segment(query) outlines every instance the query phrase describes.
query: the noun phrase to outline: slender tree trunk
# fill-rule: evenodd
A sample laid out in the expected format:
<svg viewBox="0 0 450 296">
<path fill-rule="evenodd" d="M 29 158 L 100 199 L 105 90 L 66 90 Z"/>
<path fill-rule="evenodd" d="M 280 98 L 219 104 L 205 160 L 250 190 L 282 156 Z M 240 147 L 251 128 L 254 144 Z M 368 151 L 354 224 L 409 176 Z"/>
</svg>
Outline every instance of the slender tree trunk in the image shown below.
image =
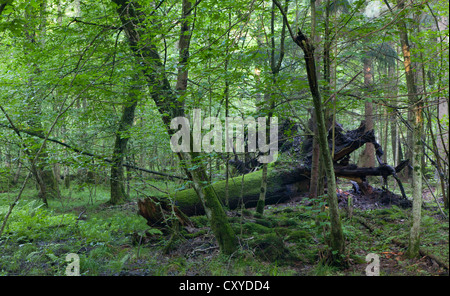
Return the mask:
<svg viewBox="0 0 450 296">
<path fill-rule="evenodd" d="M 320 159 L 320 149 L 317 138 L 318 134 L 316 118 L 314 109 L 311 113 L 312 125 L 312 131 L 314 135 L 312 151 L 311 172 L 310 186 L 309 197 L 312 199 L 317 198 L 319 191 L 319 185 L 321 179 L 323 185 L 323 177 L 320 173 L 321 168 Z M 320 5 L 321 0 L 311 0 L 311 37 L 316 47 L 320 42 L 320 35 L 316 33 L 316 25 L 317 21 L 316 10 L 316 4 Z M 316 74 L 319 81 L 320 79 L 321 73 L 318 70 Z M 318 65 L 320 59 L 315 55 L 316 65 Z"/>
<path fill-rule="evenodd" d="M 329 244 L 331 251 L 329 258 L 333 264 L 342 262 L 340 261 L 345 249 L 345 242 L 339 214 L 338 202 L 336 188 L 336 181 L 333 162 L 327 140 L 327 132 L 322 104 L 322 98 L 319 89 L 314 53 L 314 47 L 309 39 L 299 30 L 296 36 L 294 34 L 288 23 L 286 14 L 277 0 L 272 0 L 282 13 L 291 37 L 296 44 L 302 49 L 306 65 L 308 81 L 310 90 L 313 100 L 314 109 L 317 120 L 318 138 L 322 161 L 323 161 L 327 178 L 327 191 L 330 220 L 330 235 Z"/>
<path fill-rule="evenodd" d="M 373 143 L 366 143 L 365 147 L 360 157 L 358 165 L 362 167 L 375 167 L 375 149 Z M 371 57 L 365 57 L 364 60 L 364 85 L 366 93 L 370 93 L 373 87 L 373 63 Z M 365 131 L 369 131 L 374 129 L 373 108 L 373 103 L 370 101 L 365 101 L 365 115 L 366 127 Z"/>
<path fill-rule="evenodd" d="M 396 165 L 401 160 L 399 157 L 399 139 L 397 130 L 396 109 L 397 103 L 395 99 L 390 102 L 394 110 L 391 110 L 390 114 L 390 118 L 391 140 L 391 144 L 393 159 L 393 164 Z M 388 66 L 388 85 L 390 89 L 389 93 L 393 96 L 397 96 L 397 83 L 395 75 L 395 70 L 394 66 Z"/>
<path fill-rule="evenodd" d="M 48 155 L 44 147 L 32 169 L 33 174 L 39 187 L 39 191 L 38 195 L 47 206 L 47 197 L 60 197 L 58 183 L 54 175 L 51 167 L 45 164 L 45 160 L 48 156 Z M 40 75 L 40 70 L 36 61 L 30 61 L 29 64 L 33 71 L 30 75 L 29 80 L 29 96 L 26 98 L 27 102 L 28 113 L 27 122 L 33 131 L 43 137 L 44 137 L 44 129 L 40 120 L 42 99 L 34 86 L 34 80 L 35 76 Z M 27 46 L 31 45 L 40 47 L 44 42 L 46 23 L 45 11 L 46 9 L 46 3 L 42 2 L 38 13 L 35 8 L 30 6 L 25 10 L 25 16 L 28 20 L 28 22 L 25 26 L 25 35 L 28 42 Z M 38 151 L 34 148 L 30 155 L 31 157 Z M 25 54 L 27 54 L 27 48 L 24 48 Z M 39 21 L 35 22 L 37 18 Z"/>
<path fill-rule="evenodd" d="M 184 115 L 183 97 L 187 86 L 188 76 L 187 63 L 189 56 L 190 28 L 188 17 L 192 10 L 192 3 L 188 0 L 183 0 L 180 41 L 179 43 L 180 55 L 176 93 L 172 90 L 156 47 L 151 28 L 145 28 L 146 24 L 138 3 L 121 0 L 113 0 L 118 6 L 117 11 L 120 17 L 124 30 L 127 35 L 130 47 L 137 59 L 146 67 L 143 71 L 148 83 L 151 87 L 151 95 L 161 115 L 165 126 L 170 136 L 174 135 L 174 130 L 170 128 L 171 119 Z M 217 240 L 221 251 L 226 254 L 232 254 L 237 248 L 237 239 L 229 223 L 224 210 L 215 193 L 209 185 L 208 177 L 203 165 L 197 164 L 194 169 L 184 166 L 185 172 L 192 181 L 194 188 L 203 204 L 213 232 Z M 178 156 L 183 164 L 192 165 L 196 162 L 197 153 L 179 152 Z M 141 44 L 141 36 L 149 36 L 145 41 L 145 45 Z"/>
<path fill-rule="evenodd" d="M 439 94 L 437 115 L 438 131 L 436 136 L 437 138 L 437 144 L 436 158 L 439 168 L 438 172 L 441 185 L 441 189 L 445 208 L 449 209 L 449 170 L 449 127 L 448 123 L 449 113 L 449 103 L 448 90 L 439 91 Z M 448 47 L 449 42 L 448 38 L 444 38 L 446 29 L 448 28 L 449 22 L 449 16 L 441 14 L 436 20 L 436 25 L 435 29 L 439 32 L 439 37 L 436 39 L 439 43 L 441 52 L 443 52 L 446 45 Z M 445 55 L 440 55 L 440 65 L 445 72 L 438 74 L 438 89 L 443 89 L 443 84 L 442 77 L 448 77 L 449 73 L 448 68 L 445 67 L 446 63 Z"/>
<path fill-rule="evenodd" d="M 302 40 L 301 35 L 296 38 L 302 43 L 305 56 L 305 60 L 307 64 L 308 78 L 313 99 L 314 109 L 317 120 L 318 139 L 322 160 L 323 158 L 327 181 L 327 187 L 328 203 L 330 212 L 331 226 L 330 244 L 331 250 L 339 255 L 343 254 L 345 245 L 339 214 L 336 189 L 336 180 L 334 172 L 333 161 L 330 152 L 327 139 L 327 132 L 320 94 L 318 90 L 318 85 L 316 76 L 313 50 L 305 40 L 307 39 Z M 333 261 L 339 258 L 333 255 Z"/>
<path fill-rule="evenodd" d="M 318 141 L 318 136 L 317 121 L 314 109 L 311 113 L 313 125 L 313 132 L 314 134 L 313 139 L 312 152 L 311 171 L 310 188 L 309 193 L 309 197 L 312 199 L 317 198 L 319 193 L 319 180 L 324 177 L 320 175 L 320 171 L 321 167 L 320 162 L 320 149 Z"/>
<path fill-rule="evenodd" d="M 270 65 L 273 84 L 276 85 L 277 81 L 276 77 L 279 73 L 284 56 L 284 47 L 286 26 L 286 22 L 283 18 L 283 23 L 280 41 L 280 48 L 278 60 L 275 59 L 276 54 L 275 51 L 275 13 L 276 7 L 275 3 L 272 3 L 271 16 L 271 40 Z M 268 164 L 263 162 L 262 175 L 259 199 L 257 205 L 256 211 L 262 215 L 264 210 L 265 204 L 265 200 L 267 189 L 267 174 Z M 269 93 L 265 93 L 265 108 L 269 108 L 269 112 L 264 112 L 268 115 L 269 121 L 271 117 L 272 117 L 275 106 L 272 96 L 272 90 L 270 89 Z M 267 120 L 266 131 L 266 143 L 269 143 L 270 136 L 269 133 L 269 122 Z M 288 0 L 285 1 L 284 13 L 287 13 L 288 5 Z"/>
<path fill-rule="evenodd" d="M 327 187 L 328 203 L 330 214 L 331 223 L 330 246 L 333 253 L 333 260 L 337 260 L 339 256 L 334 256 L 343 254 L 345 245 L 339 214 L 336 189 L 336 180 L 334 172 L 333 160 L 330 153 L 327 138 L 327 132 L 322 104 L 322 99 L 319 91 L 315 65 L 314 53 L 314 49 L 307 38 L 299 31 L 294 41 L 301 47 L 304 53 L 304 57 L 306 64 L 309 85 L 313 100 L 315 114 L 317 119 L 318 139 L 322 160 L 323 158 L 327 179 Z"/>
<path fill-rule="evenodd" d="M 18 159 L 19 161 L 18 167 L 15 173 L 12 184 L 14 185 L 17 184 L 19 179 L 22 166 L 22 161 L 20 159 L 20 154 Z"/>
<path fill-rule="evenodd" d="M 230 94 L 230 88 L 229 90 L 230 83 L 228 75 L 229 58 L 229 49 L 227 45 L 226 52 L 226 56 L 224 65 L 225 69 L 225 87 L 224 91 L 225 107 L 225 118 L 229 117 Z M 225 194 L 225 205 L 229 208 L 229 190 L 230 168 L 229 164 L 230 158 L 230 152 L 225 153 L 226 158 L 225 169 L 225 177 L 226 181 Z M 228 26 L 231 27 L 232 23 L 232 16 L 231 9 L 228 13 Z M 227 40 L 230 40 L 230 29 L 227 33 Z M 259 81 L 259 73 L 256 73 L 256 69 L 255 72 L 257 79 L 257 84 Z"/>
<path fill-rule="evenodd" d="M 449 207 L 449 194 L 448 179 L 449 147 L 449 126 L 440 123 L 443 122 L 448 121 L 449 115 L 449 109 L 448 98 L 440 98 L 438 106 L 438 126 L 439 128 L 437 138 L 437 151 L 436 156 L 438 164 L 441 168 L 445 168 L 445 165 L 441 165 L 446 163 L 446 169 L 443 169 L 443 172 L 439 179 L 440 179 L 441 186 L 443 197 L 444 202 L 444 206 L 447 210 Z"/>
<path fill-rule="evenodd" d="M 128 130 L 132 127 L 135 115 L 135 110 L 138 103 L 138 95 L 139 87 L 135 86 L 139 81 L 139 75 L 136 73 L 132 82 L 135 85 L 131 85 L 129 94 L 125 104 L 116 135 L 112 159 L 110 182 L 110 204 L 118 204 L 128 199 L 128 195 L 125 190 L 124 173 L 123 162 L 127 152 L 127 146 L 129 138 L 127 134 Z"/>
<path fill-rule="evenodd" d="M 260 214 L 263 214 L 265 205 L 265 201 L 267 189 L 267 163 L 264 163 L 262 169 L 262 174 L 261 183 L 260 194 L 259 199 L 257 203 L 256 212 Z"/>
<path fill-rule="evenodd" d="M 410 123 L 413 128 L 412 135 L 412 181 L 413 203 L 412 217 L 413 219 L 410 232 L 408 249 L 406 253 L 408 257 L 415 257 L 419 255 L 420 239 L 420 229 L 422 198 L 422 164 L 423 150 L 422 139 L 423 119 L 422 110 L 423 106 L 422 101 L 418 98 L 415 80 L 414 73 L 411 67 L 411 55 L 407 28 L 406 24 L 401 17 L 398 23 L 401 47 L 404 60 L 404 65 L 408 96 L 410 107 L 410 112 L 413 116 L 413 120 Z M 401 10 L 404 6 L 404 0 L 398 0 L 398 8 Z"/>
<path fill-rule="evenodd" d="M 386 106 L 384 109 L 384 119 L 385 123 L 384 130 L 384 136 L 383 140 L 384 146 L 383 144 L 383 149 L 385 152 L 383 155 L 383 161 L 384 163 L 388 163 L 387 156 L 388 154 L 386 153 L 388 145 L 389 123 L 389 116 L 388 111 Z"/>
</svg>

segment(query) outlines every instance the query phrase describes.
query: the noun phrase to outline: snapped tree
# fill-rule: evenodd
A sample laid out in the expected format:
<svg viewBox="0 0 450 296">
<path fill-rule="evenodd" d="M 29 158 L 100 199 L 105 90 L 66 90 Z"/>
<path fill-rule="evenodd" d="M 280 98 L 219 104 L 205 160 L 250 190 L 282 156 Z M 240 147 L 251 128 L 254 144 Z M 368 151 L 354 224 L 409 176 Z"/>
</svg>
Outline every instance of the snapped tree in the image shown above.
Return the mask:
<svg viewBox="0 0 450 296">
<path fill-rule="evenodd" d="M 272 1 L 276 4 L 283 16 L 292 39 L 303 51 L 305 60 L 310 91 L 313 98 L 314 112 L 315 112 L 318 136 L 317 138 L 319 145 L 321 156 L 323 160 L 327 179 L 327 193 L 331 224 L 329 244 L 331 250 L 329 258 L 331 263 L 336 263 L 340 260 L 340 256 L 344 253 L 345 247 L 345 242 L 340 219 L 336 189 L 336 180 L 334 170 L 333 161 L 327 139 L 327 133 L 321 95 L 319 90 L 314 53 L 314 48 L 309 39 L 299 29 L 297 35 L 294 34 L 288 22 L 287 17 L 282 7 L 277 0 Z"/>
</svg>

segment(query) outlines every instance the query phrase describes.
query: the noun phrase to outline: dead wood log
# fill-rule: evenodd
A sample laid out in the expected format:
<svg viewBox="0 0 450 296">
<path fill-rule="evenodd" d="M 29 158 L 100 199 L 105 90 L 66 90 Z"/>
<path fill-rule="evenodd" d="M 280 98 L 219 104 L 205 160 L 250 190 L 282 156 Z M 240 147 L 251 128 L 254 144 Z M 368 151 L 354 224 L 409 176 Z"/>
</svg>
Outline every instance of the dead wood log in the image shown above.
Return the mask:
<svg viewBox="0 0 450 296">
<path fill-rule="evenodd" d="M 303 166 L 290 169 L 271 168 L 268 173 L 267 182 L 266 204 L 275 204 L 287 201 L 309 191 L 310 175 L 310 169 Z M 234 177 L 229 180 L 229 205 L 230 209 L 238 208 L 242 203 L 246 207 L 255 207 L 259 197 L 261 178 L 261 170 L 244 175 L 244 193 L 241 198 L 242 176 Z M 395 168 L 381 166 L 374 168 L 360 168 L 355 165 L 343 166 L 335 166 L 335 172 L 336 176 L 354 181 L 361 184 L 365 182 L 367 176 L 385 176 L 390 175 L 401 170 L 406 166 L 402 164 Z M 188 216 L 195 215 L 201 215 L 205 212 L 193 188 L 177 192 L 174 197 L 175 203 L 180 210 Z M 225 180 L 216 182 L 211 185 L 214 191 L 224 204 L 225 192 Z"/>
<path fill-rule="evenodd" d="M 190 220 L 185 216 L 204 215 L 204 208 L 194 189 L 187 189 L 178 192 L 173 197 L 175 206 L 173 208 L 170 202 L 161 200 L 151 197 L 138 201 L 139 214 L 148 220 L 148 225 L 152 227 L 165 225 L 170 215 L 173 211 L 183 226 Z M 309 191 L 310 177 L 310 169 L 303 166 L 290 169 L 270 168 L 268 172 L 266 200 L 266 204 L 275 204 L 287 201 L 304 193 Z M 261 170 L 242 176 L 234 177 L 229 180 L 229 206 L 231 210 L 237 208 L 243 204 L 246 208 L 255 206 L 259 198 L 262 171 Z M 374 168 L 360 168 L 355 165 L 341 166 L 336 165 L 335 170 L 336 176 L 357 182 L 360 187 L 364 184 L 367 176 L 387 176 L 400 171 L 406 166 L 405 161 L 395 168 L 387 166 L 381 166 Z M 214 192 L 223 203 L 225 202 L 225 179 L 211 184 Z M 241 195 L 242 179 L 244 183 L 243 186 L 243 197 Z M 364 188 L 360 188 L 364 192 Z"/>
<path fill-rule="evenodd" d="M 334 155 L 334 167 L 336 177 L 345 178 L 356 182 L 360 187 L 363 193 L 371 188 L 366 181 L 367 176 L 381 176 L 386 179 L 390 175 L 394 176 L 406 166 L 408 162 L 404 162 L 395 168 L 380 162 L 383 152 L 380 145 L 376 142 L 373 130 L 365 132 L 365 125 L 363 121 L 357 129 L 345 132 L 341 125 L 335 124 Z M 270 168 L 268 174 L 267 181 L 266 204 L 274 204 L 284 202 L 309 191 L 310 177 L 310 154 L 312 146 L 311 136 L 304 141 L 302 153 L 305 161 L 304 165 L 291 168 Z M 229 179 L 229 209 L 235 209 L 242 205 L 246 207 L 255 207 L 260 193 L 262 171 L 257 171 Z M 188 216 L 204 214 L 203 206 L 193 188 L 176 192 L 173 198 L 178 209 Z M 360 168 L 355 165 L 348 164 L 350 159 L 349 154 L 365 144 L 372 143 L 376 146 L 376 156 L 380 163 L 380 167 Z M 224 204 L 226 181 L 222 180 L 210 185 L 220 201 Z M 333 133 L 329 130 L 329 143 L 331 148 L 332 143 L 330 137 Z M 404 192 L 400 181 L 396 177 L 398 181 L 404 197 Z M 161 218 L 157 215 L 156 219 Z"/>
<path fill-rule="evenodd" d="M 287 170 L 281 169 L 269 168 L 268 171 L 266 199 L 266 204 L 275 204 L 286 201 L 309 189 L 309 169 L 302 167 Z M 239 208 L 243 203 L 245 207 L 255 207 L 259 197 L 261 184 L 262 170 L 244 175 L 244 179 L 241 175 L 228 180 L 229 200 L 229 205 L 230 209 Z M 196 215 L 203 215 L 204 211 L 203 207 L 194 189 L 188 189 L 176 192 L 174 196 L 175 204 L 182 212 L 189 216 Z M 226 181 L 222 180 L 211 184 L 213 190 L 223 205 L 225 202 Z M 241 196 L 242 179 L 243 181 L 243 196 Z"/>
<path fill-rule="evenodd" d="M 357 167 L 356 165 L 340 166 L 335 166 L 335 173 L 337 177 L 341 177 L 353 180 L 357 180 L 364 181 L 367 176 L 389 176 L 393 174 L 401 171 L 407 164 L 409 160 L 403 160 L 398 166 L 394 168 L 388 165 L 384 164 L 377 167 L 371 167 L 367 168 L 363 167 Z"/>
</svg>

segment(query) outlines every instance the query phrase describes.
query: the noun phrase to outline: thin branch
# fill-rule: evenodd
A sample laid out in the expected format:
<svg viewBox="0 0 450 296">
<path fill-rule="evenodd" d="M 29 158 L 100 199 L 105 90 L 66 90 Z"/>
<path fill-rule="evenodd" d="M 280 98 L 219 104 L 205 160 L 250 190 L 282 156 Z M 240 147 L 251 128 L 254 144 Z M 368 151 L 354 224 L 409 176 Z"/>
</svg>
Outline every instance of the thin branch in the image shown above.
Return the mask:
<svg viewBox="0 0 450 296">
<path fill-rule="evenodd" d="M 296 37 L 293 32 L 290 26 L 285 12 L 281 5 L 277 0 L 273 0 L 273 3 L 278 7 L 280 11 L 283 16 L 283 19 L 286 24 L 287 27 L 291 37 L 294 41 L 295 43 L 296 41 Z"/>
<path fill-rule="evenodd" d="M 83 24 L 96 26 L 101 27 L 105 29 L 116 30 L 120 30 L 124 28 L 121 26 L 119 27 L 107 25 L 98 24 L 89 22 L 83 21 L 76 17 L 70 21 L 68 25 L 75 22 L 76 23 L 81 23 Z"/>
<path fill-rule="evenodd" d="M 325 102 L 324 105 L 328 103 L 331 100 L 338 94 L 346 87 L 354 81 L 362 72 L 363 71 L 360 71 L 353 77 L 344 85 L 336 92 L 331 95 Z"/>
<path fill-rule="evenodd" d="M 26 177 L 19 192 L 19 193 L 12 204 L 11 204 L 9 209 L 3 220 L 2 226 L 0 230 L 0 237 L 2 236 L 3 232 L 10 215 L 11 215 L 13 209 L 21 197 L 24 190 L 29 179 L 32 174 L 33 173 L 29 172 Z"/>
<path fill-rule="evenodd" d="M 88 156 L 104 161 L 108 163 L 113 163 L 113 161 L 109 159 L 104 156 L 98 155 L 88 152 L 87 152 L 63 142 L 52 138 L 47 138 L 47 141 L 55 143 L 65 147 L 73 151 L 82 155 Z M 133 169 L 157 175 L 173 178 L 184 180 L 188 180 L 187 178 L 154 171 L 138 167 L 130 164 L 124 163 L 123 166 Z M 31 131 L 23 130 L 19 130 L 14 127 L 10 126 L 0 123 L 1 127 L 12 129 L 18 132 L 27 134 L 31 136 L 43 139 L 45 138 L 41 135 Z"/>
</svg>

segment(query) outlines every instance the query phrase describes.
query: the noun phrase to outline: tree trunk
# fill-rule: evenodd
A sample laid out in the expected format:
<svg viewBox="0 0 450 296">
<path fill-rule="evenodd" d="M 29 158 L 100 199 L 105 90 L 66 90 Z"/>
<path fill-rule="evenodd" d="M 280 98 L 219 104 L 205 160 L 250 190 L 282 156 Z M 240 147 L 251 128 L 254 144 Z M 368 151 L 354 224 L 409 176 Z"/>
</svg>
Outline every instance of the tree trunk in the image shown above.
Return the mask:
<svg viewBox="0 0 450 296">
<path fill-rule="evenodd" d="M 58 183 L 53 173 L 53 170 L 45 162 L 45 160 L 48 156 L 44 146 L 42 151 L 38 157 L 32 170 L 34 176 L 38 185 L 39 189 L 38 195 L 46 205 L 48 197 L 60 197 Z M 29 96 L 24 99 L 27 101 L 27 123 L 35 133 L 37 133 L 44 139 L 44 130 L 40 120 L 42 99 L 34 86 L 34 77 L 41 74 L 38 64 L 34 61 L 29 61 L 29 65 L 33 70 L 29 77 Z M 45 18 L 46 3 L 42 2 L 38 12 L 34 7 L 29 6 L 25 11 L 25 16 L 28 20 L 28 22 L 25 26 L 25 35 L 28 42 L 28 46 L 32 44 L 38 47 L 44 42 L 46 16 Z M 29 156 L 34 157 L 38 150 L 33 148 Z M 25 55 L 27 55 L 27 48 L 24 48 Z M 34 22 L 39 19 L 38 23 Z M 40 33 L 36 33 L 39 29 Z M 31 146 L 37 146 L 37 142 L 36 145 Z"/>
<path fill-rule="evenodd" d="M 390 110 L 390 115 L 389 122 L 390 120 L 391 138 L 391 144 L 393 160 L 392 164 L 396 165 L 401 159 L 399 157 L 399 139 L 397 129 L 396 111 L 396 107 L 397 103 L 395 99 L 390 102 L 394 110 Z M 389 79 L 388 85 L 390 89 L 389 93 L 393 96 L 397 96 L 397 81 L 395 75 L 395 70 L 394 66 L 388 66 L 388 81 Z"/>
<path fill-rule="evenodd" d="M 312 199 L 317 198 L 319 191 L 319 185 L 320 181 L 323 181 L 323 177 L 320 173 L 321 168 L 320 161 L 320 149 L 317 138 L 318 132 L 317 128 L 317 124 L 314 110 L 312 110 L 311 115 L 312 124 L 310 126 L 314 135 L 313 138 L 312 148 L 311 171 L 310 187 L 309 196 Z M 311 6 L 311 38 L 315 44 L 313 45 L 318 45 L 320 42 L 320 35 L 316 33 L 316 25 L 317 21 L 316 10 L 316 3 L 319 7 L 321 0 L 311 0 L 310 4 Z M 320 79 L 321 75 L 320 71 L 316 71 L 317 79 Z M 315 55 L 317 66 L 319 63 L 319 58 Z"/>
<path fill-rule="evenodd" d="M 191 11 L 192 3 L 188 0 L 183 0 L 180 42 L 180 58 L 176 88 L 177 94 L 173 92 L 169 82 L 152 36 L 152 30 L 145 28 L 145 22 L 138 3 L 129 3 L 124 0 L 113 0 L 118 6 L 117 11 L 128 38 L 129 44 L 138 61 L 147 67 L 143 71 L 151 90 L 151 94 L 170 137 L 176 132 L 170 127 L 172 119 L 184 115 L 184 107 L 182 98 L 187 87 L 188 73 L 186 65 L 189 56 L 190 26 L 187 18 Z M 221 251 L 226 254 L 232 254 L 237 248 L 237 239 L 228 221 L 225 213 L 216 195 L 209 185 L 208 178 L 202 165 L 197 164 L 195 170 L 189 170 L 189 166 L 196 162 L 196 153 L 178 152 L 178 156 L 184 168 L 186 173 L 193 182 L 194 188 L 204 207 L 210 223 L 211 228 L 218 242 Z M 141 36 L 149 36 L 145 41 L 145 45 L 141 44 Z"/>
<path fill-rule="evenodd" d="M 281 34 L 280 43 L 280 47 L 279 56 L 277 62 L 275 59 L 275 15 L 276 5 L 272 1 L 271 18 L 271 41 L 270 64 L 271 72 L 273 83 L 273 85 L 276 85 L 277 81 L 276 77 L 280 71 L 281 66 L 284 56 L 286 22 L 283 18 L 283 24 Z M 263 214 L 265 204 L 265 200 L 267 189 L 267 170 L 268 164 L 263 162 L 263 172 L 261 182 L 260 195 L 256 211 L 261 214 Z M 268 115 L 269 121 L 272 116 L 275 107 L 274 100 L 272 96 L 272 89 L 270 92 L 265 94 L 265 103 L 264 107 L 269 109 L 269 112 L 264 112 Z M 266 129 L 266 143 L 269 143 L 270 136 L 269 133 L 269 122 L 267 122 Z M 285 2 L 284 13 L 287 13 L 289 1 L 287 0 Z"/>
<path fill-rule="evenodd" d="M 286 201 L 308 190 L 309 184 L 309 168 L 300 167 L 298 168 L 282 169 L 268 168 L 267 175 L 267 189 L 265 199 L 265 204 L 274 204 Z M 246 174 L 242 185 L 242 176 L 237 176 L 229 179 L 229 209 L 237 209 L 242 203 L 246 208 L 256 207 L 259 199 L 260 193 L 261 181 L 263 172 L 262 169 L 252 173 Z M 199 215 L 205 214 L 205 210 L 194 188 L 176 192 L 174 198 L 179 209 L 188 216 Z M 216 182 L 210 187 L 221 199 L 224 203 L 226 180 Z M 242 188 L 244 193 L 242 202 L 240 199 Z"/>
<path fill-rule="evenodd" d="M 118 204 L 128 199 L 128 196 L 125 189 L 123 162 L 127 152 L 127 144 L 130 137 L 126 134 L 133 124 L 136 109 L 138 102 L 138 93 L 139 88 L 132 84 L 131 90 L 126 101 L 116 134 L 116 136 L 113 153 L 112 160 L 110 182 L 110 204 Z M 131 83 L 138 83 L 139 79 L 138 80 L 139 75 L 135 74 L 135 76 Z"/>
<path fill-rule="evenodd" d="M 312 110 L 313 126 L 313 133 L 314 131 L 313 139 L 312 150 L 311 173 L 310 186 L 309 197 L 312 199 L 317 198 L 319 193 L 319 180 L 324 178 L 319 174 L 321 169 L 320 160 L 320 149 L 317 137 L 318 133 L 317 124 L 315 118 L 315 112 L 316 111 Z"/>
<path fill-rule="evenodd" d="M 267 163 L 264 163 L 262 169 L 262 176 L 261 180 L 260 193 L 256 209 L 256 212 L 262 215 L 264 211 L 265 203 L 267 188 L 267 173 L 268 167 Z"/>
<path fill-rule="evenodd" d="M 343 254 L 345 247 L 345 242 L 340 220 L 339 213 L 336 189 L 336 182 L 333 165 L 333 160 L 330 153 L 330 149 L 328 145 L 327 136 L 327 131 L 322 106 L 322 99 L 319 91 L 314 56 L 314 48 L 300 30 L 294 40 L 294 41 L 303 51 L 306 64 L 309 85 L 313 100 L 314 109 L 317 121 L 318 139 L 322 160 L 323 158 L 327 179 L 327 188 L 328 202 L 330 214 L 331 226 L 330 240 L 329 244 L 332 252 L 330 259 L 335 263 L 339 260 L 339 257 Z"/>
<path fill-rule="evenodd" d="M 409 244 L 407 252 L 407 257 L 416 257 L 419 255 L 420 239 L 420 229 L 422 198 L 422 159 L 423 155 L 422 134 L 423 124 L 422 107 L 422 103 L 417 96 L 417 91 L 413 69 L 411 67 L 411 56 L 406 23 L 400 18 L 398 24 L 400 41 L 404 60 L 404 65 L 408 96 L 410 107 L 410 114 L 413 114 L 413 120 L 409 122 L 413 128 L 412 135 L 412 180 L 413 206 L 412 215 L 413 220 L 410 232 L 409 240 Z M 401 10 L 404 8 L 404 2 L 400 0 L 398 2 L 398 9 Z"/>
<path fill-rule="evenodd" d="M 17 184 L 20 176 L 20 174 L 22 167 L 22 162 L 19 157 L 18 159 L 19 161 L 18 167 L 14 175 L 13 181 L 12 183 L 13 185 Z"/>
<path fill-rule="evenodd" d="M 265 204 L 276 204 L 289 201 L 290 199 L 302 196 L 309 191 L 310 167 L 279 168 L 268 168 L 267 177 L 267 189 L 266 193 Z M 259 170 L 245 175 L 245 182 L 242 184 L 242 177 L 238 176 L 230 179 L 229 184 L 229 209 L 236 209 L 242 204 L 247 208 L 249 208 L 257 206 L 260 194 L 260 186 L 263 175 L 263 170 Z M 383 166 L 372 168 L 359 168 L 353 165 L 345 166 L 335 166 L 334 171 L 336 177 L 343 178 L 361 183 L 369 176 L 389 176 L 394 173 L 398 173 L 407 166 L 407 162 L 403 162 L 398 166 L 394 168 L 387 166 Z M 186 189 L 175 193 L 174 198 L 177 208 L 188 216 L 201 215 L 206 214 L 201 201 L 195 191 L 195 189 Z M 214 183 L 211 187 L 214 192 L 225 202 L 226 179 Z M 241 194 L 242 186 L 244 194 L 241 201 Z M 405 204 L 408 203 L 405 198 Z"/>
<path fill-rule="evenodd" d="M 440 98 L 438 106 L 438 126 L 439 128 L 437 138 L 437 161 L 441 168 L 446 168 L 442 164 L 447 162 L 447 168 L 442 174 L 439 178 L 441 185 L 441 189 L 443 196 L 444 206 L 447 210 L 449 207 L 449 198 L 448 175 L 449 149 L 449 126 L 441 123 L 442 122 L 448 121 L 449 115 L 449 111 L 448 98 Z"/>
<path fill-rule="evenodd" d="M 367 143 L 358 163 L 359 166 L 366 167 L 375 167 L 375 151 L 374 147 L 372 143 Z M 364 60 L 364 86 L 367 94 L 370 93 L 373 86 L 373 63 L 371 57 L 365 57 Z M 373 110 L 373 103 L 370 101 L 365 101 L 365 113 L 366 131 L 374 129 Z"/>
</svg>

